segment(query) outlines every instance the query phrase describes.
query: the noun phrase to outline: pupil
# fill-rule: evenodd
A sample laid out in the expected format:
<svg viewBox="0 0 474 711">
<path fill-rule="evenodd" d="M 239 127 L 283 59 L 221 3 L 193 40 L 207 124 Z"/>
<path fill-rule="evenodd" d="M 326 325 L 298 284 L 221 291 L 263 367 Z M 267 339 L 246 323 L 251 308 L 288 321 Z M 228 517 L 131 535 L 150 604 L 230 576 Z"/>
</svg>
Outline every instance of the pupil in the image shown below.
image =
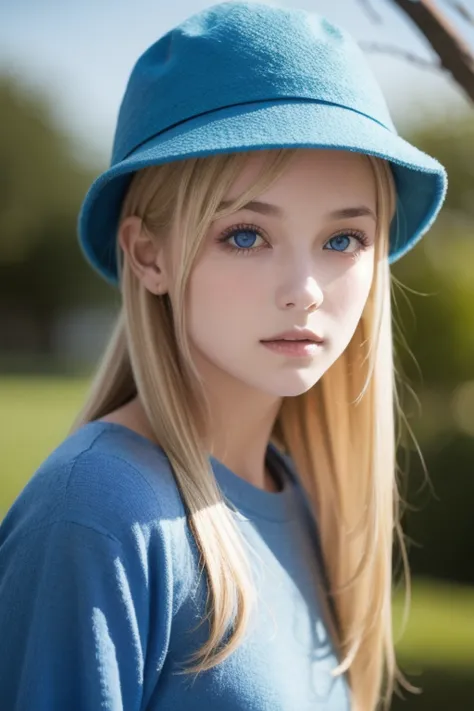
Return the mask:
<svg viewBox="0 0 474 711">
<path fill-rule="evenodd" d="M 241 231 L 234 236 L 234 238 L 239 246 L 244 247 L 246 247 L 253 246 L 249 243 L 250 240 L 250 243 L 255 239 L 255 235 L 250 231 Z M 244 244 L 239 244 L 238 241 L 242 239 L 242 235 L 244 235 L 244 236 L 243 240 Z"/>
<path fill-rule="evenodd" d="M 348 238 L 347 236 L 341 235 L 335 238 L 336 243 L 340 243 L 338 244 L 342 247 L 346 245 L 341 244 L 340 240 L 347 240 Z"/>
</svg>

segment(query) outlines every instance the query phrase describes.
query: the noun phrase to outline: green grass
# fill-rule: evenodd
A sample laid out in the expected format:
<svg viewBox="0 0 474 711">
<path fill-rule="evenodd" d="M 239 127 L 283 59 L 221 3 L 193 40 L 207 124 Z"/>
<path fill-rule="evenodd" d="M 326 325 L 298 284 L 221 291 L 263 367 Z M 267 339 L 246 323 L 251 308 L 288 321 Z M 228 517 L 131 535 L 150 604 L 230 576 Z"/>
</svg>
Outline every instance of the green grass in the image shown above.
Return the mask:
<svg viewBox="0 0 474 711">
<path fill-rule="evenodd" d="M 427 580 L 414 579 L 408 621 L 402 636 L 396 645 L 402 662 L 416 667 L 420 664 L 455 669 L 464 669 L 474 675 L 474 588 Z M 395 594 L 393 607 L 395 641 L 400 637 L 403 609 L 402 595 Z"/>
<path fill-rule="evenodd" d="M 5 377 L 0 379 L 0 426 L 2 434 L 0 504 L 0 519 L 41 462 L 65 437 L 83 401 L 89 382 L 85 379 L 42 377 Z M 397 645 L 402 665 L 416 670 L 426 665 L 474 672 L 474 589 L 417 580 L 413 584 L 411 609 L 407 626 Z M 394 597 L 394 626 L 396 640 L 401 628 L 403 599 L 398 592 Z"/>
<path fill-rule="evenodd" d="M 60 442 L 66 436 L 85 397 L 88 382 L 84 379 L 44 377 L 22 377 L 0 377 L 0 430 L 2 434 L 1 456 L 0 520 L 19 492 L 42 461 Z"/>
</svg>

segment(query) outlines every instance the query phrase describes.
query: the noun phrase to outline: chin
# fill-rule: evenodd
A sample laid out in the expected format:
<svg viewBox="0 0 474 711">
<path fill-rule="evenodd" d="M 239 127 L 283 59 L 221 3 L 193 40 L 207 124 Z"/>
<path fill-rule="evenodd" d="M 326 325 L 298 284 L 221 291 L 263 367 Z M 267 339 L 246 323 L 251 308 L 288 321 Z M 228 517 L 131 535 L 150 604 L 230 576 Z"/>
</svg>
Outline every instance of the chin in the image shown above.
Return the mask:
<svg viewBox="0 0 474 711">
<path fill-rule="evenodd" d="M 304 372 L 302 373 L 294 373 L 293 378 L 288 374 L 284 377 L 278 376 L 276 380 L 272 382 L 262 382 L 260 387 L 269 393 L 278 397 L 295 397 L 303 394 L 307 392 L 319 381 L 323 374 L 322 372 L 314 373 Z"/>
</svg>

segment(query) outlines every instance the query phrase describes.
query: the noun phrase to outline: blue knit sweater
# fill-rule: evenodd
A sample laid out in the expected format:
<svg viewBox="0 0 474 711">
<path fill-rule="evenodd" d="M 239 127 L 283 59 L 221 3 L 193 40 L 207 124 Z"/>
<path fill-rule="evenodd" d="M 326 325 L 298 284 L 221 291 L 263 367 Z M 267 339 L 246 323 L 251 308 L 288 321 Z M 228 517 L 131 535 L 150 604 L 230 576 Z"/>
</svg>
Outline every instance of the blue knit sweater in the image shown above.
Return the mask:
<svg viewBox="0 0 474 711">
<path fill-rule="evenodd" d="M 122 425 L 97 421 L 85 425 L 64 440 L 42 464 L 11 507 L 0 527 L 0 708 L 4 711 L 219 711 L 349 711 L 349 695 L 346 677 L 331 678 L 330 671 L 337 663 L 320 571 L 315 554 L 315 529 L 289 457 L 269 443 L 266 460 L 284 487 L 276 493 L 256 489 L 211 456 L 214 473 L 226 498 L 237 510 L 233 514 L 248 545 L 259 601 L 243 643 L 223 663 L 197 676 L 176 674 L 208 637 L 209 625 L 203 619 L 207 589 L 204 575 L 199 574 L 199 556 L 167 457 L 161 448 Z"/>
</svg>

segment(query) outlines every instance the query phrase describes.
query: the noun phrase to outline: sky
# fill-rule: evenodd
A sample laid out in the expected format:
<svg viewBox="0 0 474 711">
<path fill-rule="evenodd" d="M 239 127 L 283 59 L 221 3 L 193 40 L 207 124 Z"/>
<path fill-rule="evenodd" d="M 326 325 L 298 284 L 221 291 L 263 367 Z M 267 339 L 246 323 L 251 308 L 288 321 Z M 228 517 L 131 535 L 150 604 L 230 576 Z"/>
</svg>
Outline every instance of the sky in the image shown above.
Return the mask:
<svg viewBox="0 0 474 711">
<path fill-rule="evenodd" d="M 0 4 L 0 72 L 12 75 L 25 86 L 47 94 L 59 123 L 75 138 L 85 160 L 108 161 L 119 107 L 131 69 L 142 52 L 166 32 L 192 14 L 213 4 L 215 0 L 84 0 L 78 3 L 67 0 L 11 0 Z M 450 77 L 439 71 L 417 67 L 398 57 L 371 52 L 367 57 L 380 84 L 400 133 L 436 115 L 447 121 L 452 113 L 464 110 L 469 105 L 463 93 Z M 429 61 L 434 56 L 426 41 L 405 16 L 390 0 L 278 0 L 275 4 L 315 11 L 349 30 L 358 41 L 396 46 Z M 437 2 L 474 50 L 474 26 L 463 21 L 447 0 Z M 464 6 L 474 15 L 474 0 L 461 0 Z M 373 21 L 374 11 L 383 22 Z"/>
</svg>

